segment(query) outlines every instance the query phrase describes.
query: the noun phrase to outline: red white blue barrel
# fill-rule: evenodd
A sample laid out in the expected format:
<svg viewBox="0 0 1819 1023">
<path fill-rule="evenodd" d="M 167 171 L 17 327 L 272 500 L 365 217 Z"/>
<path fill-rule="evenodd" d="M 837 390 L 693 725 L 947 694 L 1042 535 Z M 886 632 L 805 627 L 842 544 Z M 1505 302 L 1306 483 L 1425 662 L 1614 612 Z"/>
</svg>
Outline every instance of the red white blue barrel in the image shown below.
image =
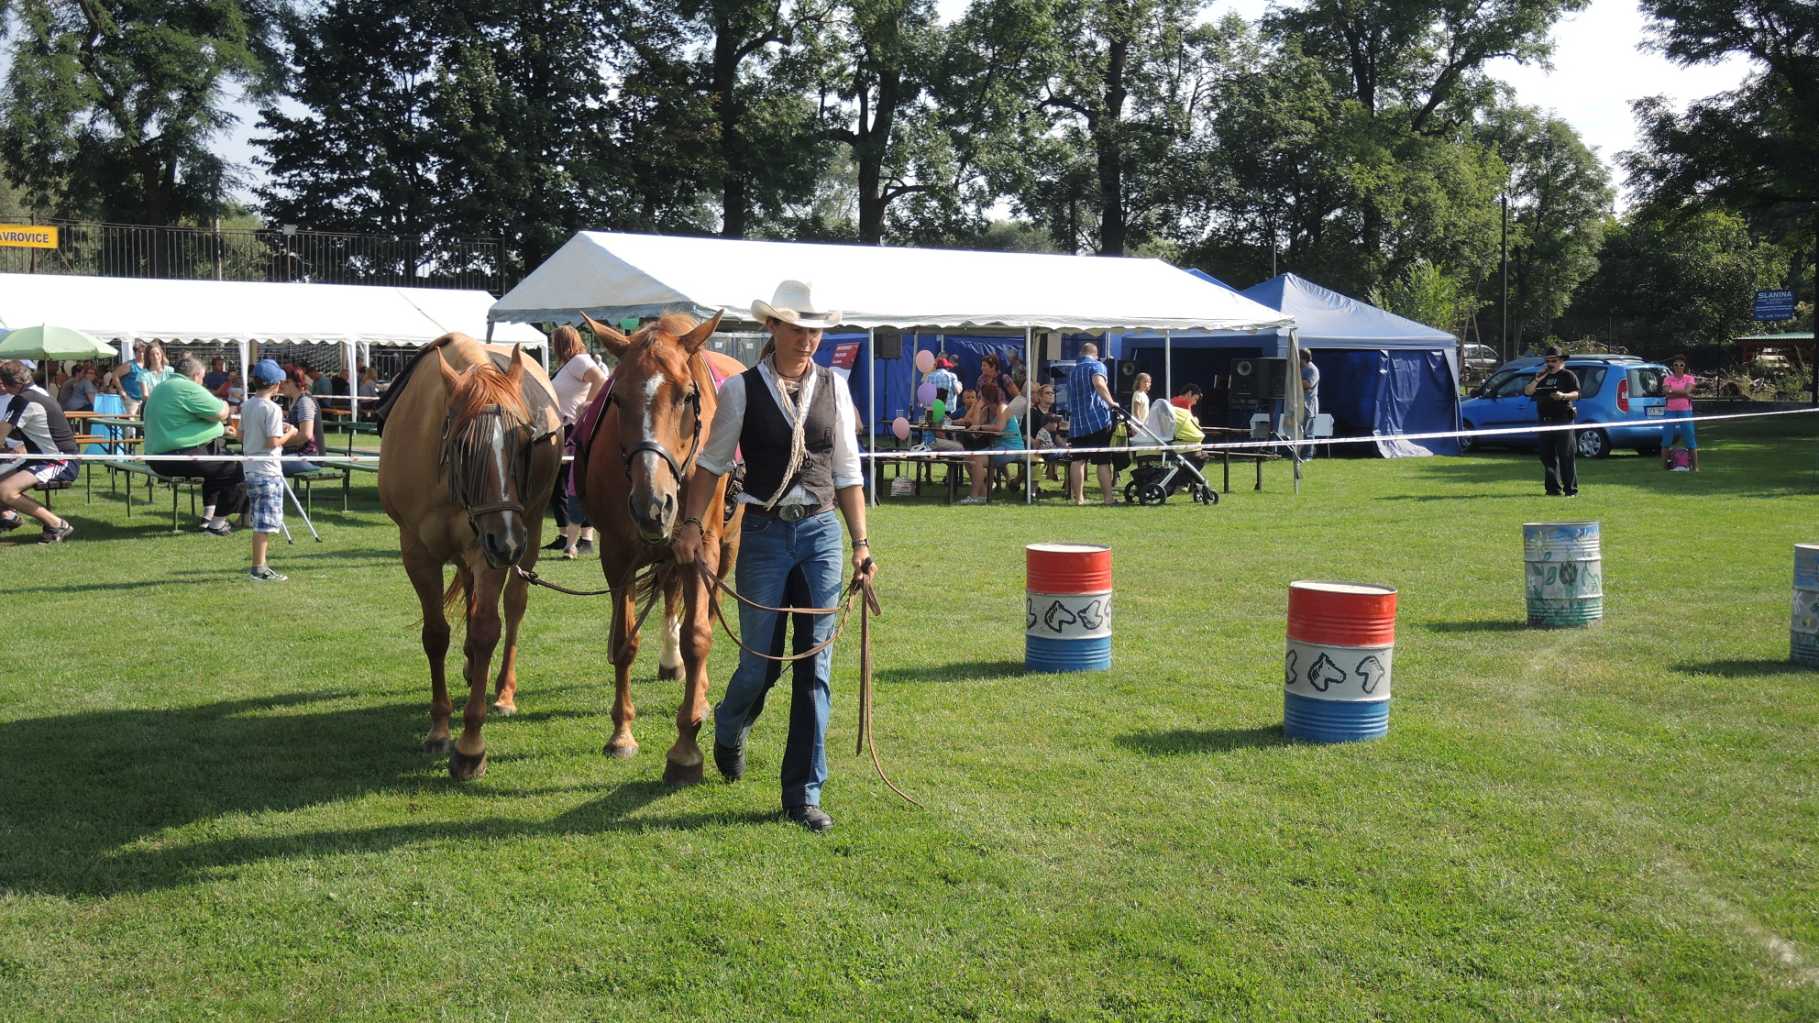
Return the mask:
<svg viewBox="0 0 1819 1023">
<path fill-rule="evenodd" d="M 1595 623 L 1602 619 L 1603 603 L 1600 527 L 1597 521 L 1526 523 L 1523 527 L 1528 625 L 1543 627 L 1578 627 Z"/>
<path fill-rule="evenodd" d="M 1026 546 L 1026 669 L 1047 672 L 1107 670 L 1111 664 L 1112 608 L 1112 560 L 1109 546 L 1049 543 Z"/>
<path fill-rule="evenodd" d="M 1345 582 L 1297 581 L 1290 586 L 1285 664 L 1284 732 L 1288 737 L 1320 742 L 1341 742 L 1381 738 L 1388 730 L 1397 591 L 1389 587 Z"/>
<path fill-rule="evenodd" d="M 1811 667 L 1819 667 L 1819 544 L 1796 544 L 1795 549 L 1795 561 L 1791 639 L 1791 660 L 1795 663 Z"/>
</svg>

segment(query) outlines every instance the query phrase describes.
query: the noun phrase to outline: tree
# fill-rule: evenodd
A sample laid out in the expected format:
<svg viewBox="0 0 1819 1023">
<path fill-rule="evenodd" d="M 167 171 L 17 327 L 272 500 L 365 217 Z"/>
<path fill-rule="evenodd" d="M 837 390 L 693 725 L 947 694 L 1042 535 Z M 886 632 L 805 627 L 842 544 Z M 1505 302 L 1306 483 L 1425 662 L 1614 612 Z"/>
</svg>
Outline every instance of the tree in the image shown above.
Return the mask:
<svg viewBox="0 0 1819 1023">
<path fill-rule="evenodd" d="M 236 171 L 209 147 L 215 137 L 235 120 L 221 102 L 229 85 L 262 95 L 272 87 L 274 14 L 268 0 L 0 0 L 0 31 L 15 31 L 5 100 L 0 101 L 0 145 L 8 178 L 25 189 L 32 203 L 63 215 L 152 224 L 194 223 L 224 208 Z"/>
<path fill-rule="evenodd" d="M 1598 269 L 1579 291 L 1563 321 L 1564 334 L 1599 334 L 1651 355 L 1662 356 L 1697 344 L 1724 345 L 1751 326 L 1751 300 L 1756 289 L 1778 285 L 1788 270 L 1788 254 L 1777 246 L 1753 238 L 1744 219 L 1736 213 L 1717 209 L 1642 206 L 1609 227 L 1598 255 Z"/>
<path fill-rule="evenodd" d="M 1584 8 L 1589 0 L 1338 0 L 1308 0 L 1300 6 L 1279 11 L 1265 19 L 1265 31 L 1280 39 L 1293 41 L 1326 72 L 1336 92 L 1357 105 L 1344 113 L 1346 144 L 1358 194 L 1354 212 L 1362 278 L 1372 282 L 1408 263 L 1406 254 L 1389 251 L 1408 168 L 1436 159 L 1456 172 L 1462 161 L 1455 155 L 1440 155 L 1425 142 L 1469 139 L 1475 117 L 1493 103 L 1494 86 L 1484 71 L 1491 61 L 1502 58 L 1525 62 L 1544 60 L 1552 48 L 1548 33 L 1562 15 Z"/>
<path fill-rule="evenodd" d="M 849 150 L 857 177 L 858 237 L 863 244 L 879 244 L 884 237 L 886 212 L 893 201 L 909 195 L 940 191 L 944 182 L 918 180 L 917 162 L 942 164 L 942 138 L 930 129 L 933 112 L 924 101 L 931 74 L 939 68 L 942 35 L 932 0 L 838 0 L 803 61 L 816 72 L 820 136 Z"/>
<path fill-rule="evenodd" d="M 790 53 L 804 25 L 823 16 L 810 0 L 642 0 L 624 7 L 627 75 L 670 87 L 646 93 L 651 124 L 674 127 L 684 139 L 708 138 L 712 143 L 702 172 L 720 198 L 720 235 L 743 238 L 754 228 L 754 218 L 781 218 L 789 205 L 812 192 L 824 155 L 815 144 L 814 108 L 803 98 L 805 68 Z M 661 134 L 647 144 L 663 146 Z"/>
<path fill-rule="evenodd" d="M 1453 278 L 1425 259 L 1417 259 L 1403 275 L 1386 286 L 1371 290 L 1369 301 L 1378 307 L 1443 331 L 1463 335 L 1466 322 L 1475 314 L 1480 303 Z"/>
<path fill-rule="evenodd" d="M 1516 351 L 1525 333 L 1536 338 L 1553 332 L 1553 321 L 1564 312 L 1577 287 L 1597 269 L 1598 253 L 1613 194 L 1605 167 L 1565 121 L 1530 108 L 1512 107 L 1495 112 L 1487 132 L 1512 170 L 1509 187 L 1511 226 L 1509 257 L 1511 287 L 1509 320 Z"/>
<path fill-rule="evenodd" d="M 1206 60 L 1211 31 L 1194 23 L 1199 0 L 1053 0 L 1032 24 L 1042 27 L 1043 36 L 1029 54 L 1030 67 L 1019 75 L 1033 87 L 1029 102 L 1043 119 L 1015 186 L 1020 207 L 1027 215 L 1048 217 L 1060 227 L 1064 248 L 1074 251 L 1084 233 L 1077 215 L 1082 204 L 1097 218 L 1095 246 L 1102 255 L 1122 255 L 1129 246 L 1172 228 L 1182 176 L 1176 161 L 1191 135 L 1196 111 L 1210 93 L 1211 69 Z"/>
<path fill-rule="evenodd" d="M 1651 20 L 1655 46 L 1676 62 L 1687 65 L 1715 62 L 1733 54 L 1747 57 L 1758 70 L 1736 90 L 1694 103 L 1684 115 L 1676 115 L 1661 96 L 1638 101 L 1635 107 L 1642 134 L 1642 147 L 1623 157 L 1634 186 L 1648 199 L 1678 202 L 1700 197 L 1751 208 L 1780 203 L 1819 202 L 1819 180 L 1811 171 L 1819 161 L 1819 9 L 1805 0 L 1767 0 L 1742 6 L 1706 0 L 1643 0 L 1641 7 Z"/>
<path fill-rule="evenodd" d="M 431 196 L 436 187 L 435 143 L 438 133 L 434 66 L 443 52 L 441 5 L 417 0 L 334 0 L 315 11 L 286 15 L 281 32 L 287 57 L 281 93 L 260 109 L 259 127 L 265 132 L 252 143 L 262 151 L 269 178 L 255 193 L 269 222 L 322 230 L 382 234 L 422 240 L 431 230 Z"/>
<path fill-rule="evenodd" d="M 467 23 L 458 25 L 437 80 L 435 107 L 440 128 L 433 142 L 437 182 L 432 205 L 438 238 L 501 237 L 506 243 L 509 271 L 523 272 L 538 265 L 578 230 L 597 225 L 602 182 L 614 175 L 614 161 L 606 147 L 605 103 L 608 91 L 595 54 L 609 31 L 598 6 L 585 0 L 553 0 L 525 5 L 500 1 L 470 4 Z M 445 262 L 456 254 L 444 250 L 436 255 Z"/>
</svg>

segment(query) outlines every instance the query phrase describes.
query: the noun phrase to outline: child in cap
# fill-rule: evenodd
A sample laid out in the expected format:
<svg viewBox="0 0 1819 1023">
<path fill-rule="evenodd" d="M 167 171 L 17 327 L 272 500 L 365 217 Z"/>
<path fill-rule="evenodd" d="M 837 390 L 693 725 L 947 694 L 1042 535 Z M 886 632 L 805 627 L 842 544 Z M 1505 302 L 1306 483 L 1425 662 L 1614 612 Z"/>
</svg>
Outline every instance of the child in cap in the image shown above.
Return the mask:
<svg viewBox="0 0 1819 1023">
<path fill-rule="evenodd" d="M 287 577 L 271 569 L 267 563 L 267 553 L 271 535 L 282 531 L 284 484 L 279 460 L 284 444 L 295 437 L 296 428 L 286 423 L 281 410 L 271 399 L 286 375 L 274 360 L 264 359 L 252 367 L 249 375 L 254 390 L 241 407 L 241 435 L 246 456 L 270 456 L 265 458 L 249 457 L 245 464 L 245 483 L 252 530 L 252 563 L 248 574 L 255 582 L 283 582 Z"/>
</svg>

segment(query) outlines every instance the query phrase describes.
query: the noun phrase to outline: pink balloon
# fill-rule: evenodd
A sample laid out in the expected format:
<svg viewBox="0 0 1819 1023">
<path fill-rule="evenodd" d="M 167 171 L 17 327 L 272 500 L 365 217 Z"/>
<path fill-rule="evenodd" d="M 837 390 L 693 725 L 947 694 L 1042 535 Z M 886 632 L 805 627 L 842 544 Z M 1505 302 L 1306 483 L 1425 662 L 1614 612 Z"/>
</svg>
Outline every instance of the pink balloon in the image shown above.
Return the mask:
<svg viewBox="0 0 1819 1023">
<path fill-rule="evenodd" d="M 915 357 L 915 365 L 918 371 L 925 374 L 934 370 L 935 360 L 934 354 L 928 350 L 919 350 Z"/>
<path fill-rule="evenodd" d="M 894 436 L 899 440 L 907 440 L 910 435 L 911 429 L 909 420 L 905 417 L 899 416 L 892 422 L 892 431 Z"/>
<path fill-rule="evenodd" d="M 934 402 L 937 396 L 937 389 L 933 383 L 924 381 L 919 387 L 917 393 L 918 404 L 928 405 Z"/>
</svg>

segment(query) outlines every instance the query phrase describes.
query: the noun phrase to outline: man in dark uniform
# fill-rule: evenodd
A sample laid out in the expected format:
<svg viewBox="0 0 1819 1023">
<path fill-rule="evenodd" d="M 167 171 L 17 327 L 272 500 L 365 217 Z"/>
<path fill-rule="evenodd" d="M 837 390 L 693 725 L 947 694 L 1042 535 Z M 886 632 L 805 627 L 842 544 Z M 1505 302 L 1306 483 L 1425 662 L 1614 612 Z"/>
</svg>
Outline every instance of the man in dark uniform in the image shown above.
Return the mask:
<svg viewBox="0 0 1819 1023">
<path fill-rule="evenodd" d="M 75 528 L 25 493 L 40 484 L 73 481 L 79 473 L 80 462 L 57 456 L 77 454 L 78 448 L 62 409 L 46 391 L 34 385 L 32 372 L 19 362 L 0 363 L 0 389 L 6 397 L 0 403 L 0 443 L 15 440 L 23 447 L 23 457 L 0 456 L 0 504 L 19 514 L 0 518 L 0 530 L 18 527 L 24 515 L 37 519 L 43 526 L 40 543 L 59 543 L 71 537 Z"/>
<path fill-rule="evenodd" d="M 1524 388 L 1524 393 L 1534 397 L 1540 424 L 1545 427 L 1573 423 L 1577 414 L 1573 403 L 1580 395 L 1580 382 L 1573 372 L 1565 368 L 1565 353 L 1561 348 L 1551 346 L 1547 350 L 1542 368 Z M 1576 449 L 1575 430 L 1555 429 L 1538 434 L 1539 456 L 1544 468 L 1544 485 L 1549 496 L 1575 497 L 1578 491 L 1575 459 Z"/>
<path fill-rule="evenodd" d="M 701 516 L 707 513 L 720 476 L 731 470 L 736 449 L 743 453 L 747 473 L 739 500 L 745 507 L 736 574 L 738 590 L 753 603 L 774 607 L 804 596 L 810 606 L 835 607 L 842 594 L 841 516 L 851 536 L 851 561 L 856 577 L 873 578 L 853 403 L 845 380 L 812 360 L 824 329 L 839 324 L 841 313 L 819 308 L 807 283 L 784 280 L 770 302 L 753 302 L 753 317 L 772 333 L 772 345 L 756 367 L 728 380 L 720 391 L 716 413 L 684 496 L 684 520 L 677 528 L 672 550 L 679 565 L 699 561 L 702 551 Z M 815 655 L 812 671 L 796 671 L 787 741 L 781 768 L 782 805 L 789 819 L 817 833 L 833 828 L 833 820 L 819 805 L 827 774 L 825 743 L 830 701 L 831 647 Z M 715 714 L 715 763 L 730 782 L 744 774 L 746 741 L 773 676 L 765 659 L 744 650 Z M 740 604 L 741 632 L 747 644 L 768 646 L 778 638 L 779 615 Z M 836 624 L 833 615 L 813 617 L 813 643 L 829 638 Z M 806 593 L 787 592 L 792 574 L 806 584 Z"/>
</svg>

